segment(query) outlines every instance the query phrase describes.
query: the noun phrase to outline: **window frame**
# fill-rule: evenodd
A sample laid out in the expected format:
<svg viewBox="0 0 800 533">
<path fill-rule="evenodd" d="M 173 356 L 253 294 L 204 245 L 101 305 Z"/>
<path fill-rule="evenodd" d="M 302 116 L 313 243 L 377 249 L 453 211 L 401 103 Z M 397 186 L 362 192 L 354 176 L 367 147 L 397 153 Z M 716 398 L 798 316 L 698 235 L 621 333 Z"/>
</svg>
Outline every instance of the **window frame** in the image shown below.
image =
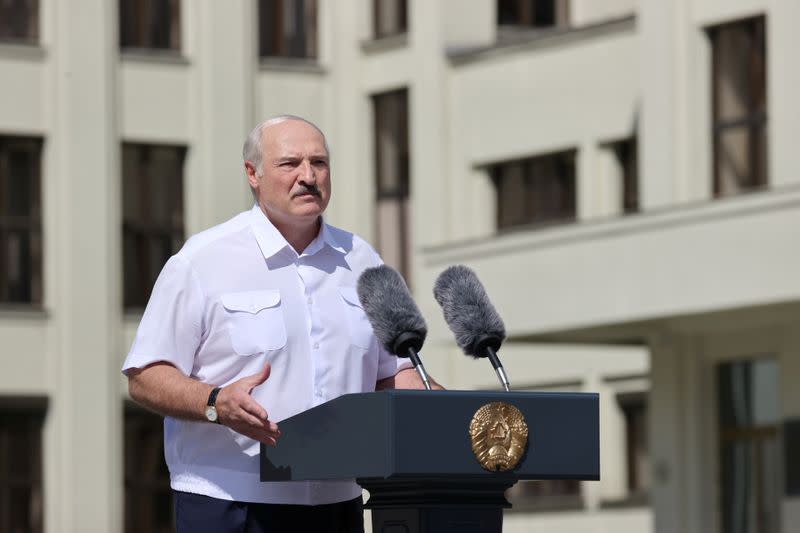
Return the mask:
<svg viewBox="0 0 800 533">
<path fill-rule="evenodd" d="M 44 140 L 38 137 L 0 135 L 0 305 L 12 305 L 41 306 L 44 298 L 43 263 L 42 196 L 42 162 Z M 34 164 L 29 171 L 31 178 L 29 194 L 31 203 L 27 214 L 6 214 L 3 207 L 6 188 L 6 181 L 10 179 L 10 155 L 14 150 L 27 153 Z M 6 237 L 13 232 L 21 232 L 27 235 L 29 246 L 27 282 L 29 295 L 27 299 L 12 298 L 10 294 L 12 290 L 6 273 L 7 259 Z"/>
<path fill-rule="evenodd" d="M 0 32 L 0 43 L 18 45 L 37 45 L 40 43 L 41 23 L 40 10 L 41 12 L 41 2 L 38 0 L 17 0 L 18 4 L 13 7 L 16 9 L 21 9 L 20 4 L 29 4 L 28 20 L 26 26 L 26 35 L 22 36 L 16 35 L 4 35 Z M 8 29 L 17 28 L 13 23 L 9 25 Z M 5 28 L 0 24 L 0 29 Z"/>
<path fill-rule="evenodd" d="M 398 4 L 399 19 L 396 24 L 397 28 L 393 30 L 381 31 L 382 6 L 386 4 L 380 0 L 372 0 L 372 35 L 375 40 L 399 36 L 407 34 L 409 30 L 409 6 L 407 0 L 391 0 Z"/>
<path fill-rule="evenodd" d="M 13 522 L 12 514 L 7 514 L 9 510 L 19 512 L 11 503 L 10 491 L 21 488 L 29 490 L 31 495 L 28 499 L 31 505 L 36 505 L 37 509 L 28 516 L 28 525 L 33 533 L 42 533 L 44 529 L 45 508 L 44 493 L 44 427 L 47 415 L 48 402 L 46 398 L 32 397 L 13 397 L 0 400 L 0 530 L 7 531 L 14 530 L 10 526 Z M 26 448 L 34 450 L 31 456 L 27 476 L 15 476 L 6 472 L 3 456 L 7 453 L 11 454 L 9 448 L 10 438 L 5 426 L 9 418 L 22 418 L 30 440 Z M 15 454 L 13 458 L 9 455 L 9 463 L 19 464 L 19 457 Z M 38 494 L 38 506 L 34 496 Z"/>
<path fill-rule="evenodd" d="M 317 63 L 319 54 L 319 3 L 315 0 L 259 0 L 256 7 L 257 11 L 257 56 L 260 61 L 284 61 Z M 289 41 L 284 25 L 284 13 L 292 3 L 296 9 L 293 18 L 295 30 L 299 29 L 303 32 Z M 291 47 L 302 41 L 302 52 L 296 54 Z M 301 11 L 303 20 L 298 24 L 297 17 Z"/>
<path fill-rule="evenodd" d="M 171 149 L 176 151 L 178 164 L 180 168 L 179 175 L 175 177 L 180 182 L 165 185 L 169 187 L 177 187 L 174 196 L 176 210 L 171 215 L 169 224 L 160 224 L 156 222 L 146 223 L 140 221 L 147 217 L 140 213 L 133 214 L 132 219 L 127 216 L 124 197 L 121 221 L 122 245 L 122 274 L 123 308 L 127 311 L 137 311 L 143 309 L 149 299 L 155 280 L 169 256 L 177 252 L 185 239 L 185 210 L 184 205 L 186 156 L 188 152 L 187 146 L 155 143 L 123 142 L 121 149 L 124 162 L 126 149 L 138 149 L 136 164 L 137 175 L 141 175 L 146 164 L 142 162 L 142 155 L 149 158 L 153 149 Z M 171 252 L 154 272 L 150 272 L 148 267 L 150 256 L 145 250 L 145 258 L 140 255 L 151 243 L 161 241 L 163 245 L 169 239 Z M 121 170 L 122 188 L 121 194 L 125 194 L 128 179 L 136 179 L 139 200 L 134 209 L 139 210 L 144 209 L 144 205 L 149 203 L 145 199 L 154 193 L 149 190 L 148 180 L 126 175 L 124 163 Z M 134 240 L 138 252 L 130 258 L 127 245 L 130 239 Z M 139 299 L 130 299 L 129 291 L 144 295 Z M 134 269 L 130 270 L 129 260 L 136 264 Z M 132 282 L 130 277 L 135 275 L 137 279 Z M 129 284 L 133 284 L 134 289 L 130 289 Z"/>
<path fill-rule="evenodd" d="M 641 201 L 639 189 L 638 160 L 638 139 L 636 135 L 616 142 L 611 145 L 620 168 L 621 212 L 625 215 L 637 213 L 641 210 Z"/>
<path fill-rule="evenodd" d="M 781 433 L 782 427 L 782 414 L 780 410 L 780 359 L 777 354 L 770 353 L 719 360 L 714 366 L 715 400 L 716 408 L 715 417 L 717 445 L 717 472 L 716 487 L 718 498 L 716 506 L 721 530 L 727 530 L 729 516 L 726 512 L 726 496 L 725 481 L 729 471 L 725 468 L 726 446 L 737 443 L 753 444 L 757 450 L 763 451 L 763 446 L 771 443 L 775 445 L 774 459 L 780 472 L 782 457 L 780 450 L 782 443 Z M 774 415 L 774 421 L 757 423 L 753 420 L 748 420 L 746 425 L 737 426 L 723 419 L 724 394 L 728 392 L 723 383 L 723 376 L 726 370 L 734 371 L 735 367 L 753 366 L 761 362 L 773 362 L 776 367 L 777 382 L 775 388 L 777 411 Z M 776 520 L 775 524 L 780 524 L 780 501 L 784 495 L 784 478 L 781 474 L 775 485 L 777 500 L 773 502 L 775 511 L 772 516 Z M 759 478 L 754 482 L 747 486 L 764 495 Z M 765 514 L 762 506 L 765 502 L 757 497 L 757 515 L 761 516 Z M 756 473 L 755 478 L 760 471 L 761 463 L 755 462 L 753 469 Z M 747 505 L 743 506 L 736 505 L 736 509 L 749 510 Z"/>
<path fill-rule="evenodd" d="M 410 246 L 411 239 L 410 214 L 411 177 L 410 130 L 410 92 L 408 88 L 401 88 L 372 95 L 374 152 L 375 194 L 375 244 L 378 251 L 382 251 L 380 219 L 378 212 L 381 204 L 385 202 L 397 203 L 398 218 L 396 225 L 399 231 L 399 244 L 400 264 L 393 265 L 410 284 L 411 253 Z M 379 134 L 383 131 L 391 131 L 399 148 L 394 171 L 400 180 L 394 188 L 386 187 L 381 172 L 382 163 L 384 156 Z M 386 112 L 379 108 L 390 105 L 397 106 L 397 116 L 401 118 L 396 127 L 387 124 Z"/>
<path fill-rule="evenodd" d="M 711 121 L 713 180 L 713 197 L 719 197 L 729 194 L 737 194 L 759 190 L 767 187 L 769 183 L 768 130 L 768 111 L 767 32 L 766 17 L 762 15 L 728 22 L 707 28 L 707 34 L 710 42 L 712 67 L 711 76 Z M 750 99 L 747 103 L 748 109 L 743 117 L 720 119 L 720 80 L 722 73 L 720 54 L 718 47 L 719 36 L 721 31 L 729 30 L 736 26 L 743 26 L 752 33 L 754 46 L 748 52 L 748 94 Z M 724 134 L 737 129 L 745 129 L 748 134 L 749 183 L 731 193 L 722 191 L 721 163 L 721 139 Z M 757 56 L 760 52 L 762 69 L 761 74 L 764 79 L 754 80 Z M 764 161 L 760 161 L 759 138 L 758 132 L 763 129 L 764 139 Z M 759 111 L 752 95 L 759 93 L 763 93 L 764 109 Z M 764 86 L 758 87 L 761 81 Z"/>
<path fill-rule="evenodd" d="M 570 10 L 569 0 L 505 0 L 507 2 L 516 4 L 515 6 L 517 20 L 511 23 L 501 21 L 502 11 L 500 5 L 504 0 L 496 0 L 496 25 L 501 28 L 525 28 L 537 30 L 541 30 L 555 28 L 569 28 Z M 544 1 L 552 2 L 553 24 L 536 24 L 535 16 L 536 10 L 536 3 Z"/>
<path fill-rule="evenodd" d="M 488 166 L 488 172 L 495 191 L 495 223 L 497 233 L 502 232 L 537 228 L 572 223 L 577 220 L 577 148 L 570 148 L 562 150 L 544 153 L 532 156 L 493 163 Z M 521 213 L 512 213 L 503 210 L 504 182 L 512 177 L 503 175 L 511 170 L 514 165 L 520 165 L 521 173 L 522 189 L 519 193 L 524 197 L 523 207 Z M 546 199 L 537 197 L 537 188 L 547 187 L 543 194 L 552 194 L 561 187 L 567 199 L 558 209 L 548 208 L 538 215 L 536 210 L 549 203 Z M 565 171 L 561 173 L 536 175 L 534 166 L 551 164 Z M 554 176 L 556 181 L 551 181 Z"/>
<path fill-rule="evenodd" d="M 123 409 L 124 448 L 123 452 L 124 516 L 124 531 L 132 533 L 142 530 L 142 525 L 149 531 L 159 531 L 153 529 L 151 520 L 158 515 L 158 506 L 165 503 L 170 509 L 171 519 L 163 525 L 168 527 L 165 531 L 172 531 L 175 513 L 174 501 L 171 495 L 170 478 L 164 455 L 164 440 L 163 417 L 142 408 L 130 401 L 125 401 Z M 155 431 L 159 436 L 148 444 L 155 444 L 160 452 L 156 454 L 160 459 L 156 472 L 142 464 L 141 446 L 132 449 L 134 440 L 131 433 L 136 431 L 141 432 L 151 432 Z M 161 431 L 156 431 L 155 424 L 157 420 Z M 139 501 L 145 503 L 144 509 L 138 506 Z M 143 478 L 143 475 L 155 474 L 154 477 Z"/>
<path fill-rule="evenodd" d="M 182 12 L 181 0 L 118 0 L 118 23 L 119 49 L 124 53 L 140 53 L 174 55 L 180 55 L 183 47 Z M 151 28 L 145 28 L 154 20 L 163 20 L 150 10 L 159 8 L 153 2 L 165 2 L 164 7 L 170 12 L 169 21 L 164 21 L 167 40 L 165 44 L 158 43 L 155 36 L 158 32 Z M 128 10 L 135 11 L 138 17 L 135 21 L 127 18 Z M 131 43 L 126 42 L 126 37 L 131 37 Z M 126 24 L 133 24 L 133 30 Z"/>
</svg>

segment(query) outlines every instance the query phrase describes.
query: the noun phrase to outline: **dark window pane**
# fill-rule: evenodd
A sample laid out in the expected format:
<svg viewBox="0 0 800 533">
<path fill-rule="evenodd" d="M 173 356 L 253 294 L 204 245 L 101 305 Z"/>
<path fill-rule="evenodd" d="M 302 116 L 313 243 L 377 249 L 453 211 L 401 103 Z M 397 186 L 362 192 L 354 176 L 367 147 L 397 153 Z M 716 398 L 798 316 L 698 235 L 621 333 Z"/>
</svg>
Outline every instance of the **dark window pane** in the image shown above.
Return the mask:
<svg viewBox="0 0 800 533">
<path fill-rule="evenodd" d="M 38 0 L 0 0 L 0 41 L 4 41 L 30 43 L 34 43 L 38 42 L 39 32 L 39 4 Z"/>
<path fill-rule="evenodd" d="M 650 464 L 647 427 L 647 393 L 627 393 L 618 395 L 617 399 L 625 418 L 626 450 L 628 477 L 628 485 L 629 497 L 633 498 L 638 495 L 645 495 L 650 489 Z"/>
<path fill-rule="evenodd" d="M 782 471 L 780 467 L 778 424 L 780 419 L 778 366 L 774 359 L 760 359 L 739 361 L 720 365 L 717 372 L 720 439 L 720 466 L 722 531 L 737 533 L 778 533 L 780 529 L 780 504 L 782 497 Z"/>
<path fill-rule="evenodd" d="M 715 176 L 714 181 L 714 191 L 716 195 L 734 194 L 763 187 L 767 184 L 766 93 L 766 46 L 764 17 L 759 17 L 718 26 L 708 29 L 712 45 L 713 67 L 713 135 Z"/>
<path fill-rule="evenodd" d="M 21 532 L 41 532 L 43 528 L 42 473 L 42 429 L 44 421 L 44 408 L 6 406 L 0 408 L 0 531 Z"/>
<path fill-rule="evenodd" d="M 379 38 L 404 33 L 407 31 L 407 0 L 373 0 L 373 19 L 374 37 Z"/>
<path fill-rule="evenodd" d="M 42 298 L 42 269 L 40 192 L 41 170 L 41 140 L 15 137 L 0 137 L 0 302 L 29 303 L 40 303 Z"/>
<path fill-rule="evenodd" d="M 497 0 L 497 24 L 503 26 L 514 26 L 538 28 L 543 28 L 567 25 L 567 0 Z"/>
<path fill-rule="evenodd" d="M 169 474 L 164 458 L 163 447 L 163 418 L 133 406 L 128 406 L 125 410 L 124 469 L 125 485 L 125 532 L 136 533 L 143 531 L 158 533 L 166 533 L 174 531 L 174 511 L 173 499 L 170 487 Z"/>
<path fill-rule="evenodd" d="M 316 57 L 317 41 L 317 4 L 315 0 L 259 0 L 259 57 L 271 57 L 304 58 L 312 59 Z"/>
<path fill-rule="evenodd" d="M 408 93 L 405 89 L 372 96 L 375 122 L 375 157 L 377 238 L 376 247 L 386 263 L 395 268 L 408 280 L 410 276 L 410 255 L 411 245 L 410 224 L 409 135 L 408 112 Z"/>
<path fill-rule="evenodd" d="M 498 229 L 530 224 L 570 221 L 574 219 L 576 212 L 574 150 L 492 165 L 490 170 L 497 192 L 497 219 Z"/>
<path fill-rule="evenodd" d="M 143 307 L 146 303 L 158 274 L 170 256 L 177 252 L 184 240 L 183 217 L 183 166 L 185 155 L 185 147 L 124 143 L 122 148 L 123 258 L 124 304 L 126 308 Z"/>
<path fill-rule="evenodd" d="M 528 510 L 532 511 L 539 510 L 578 509 L 583 506 L 580 480 L 538 480 L 536 481 L 520 481 L 507 491 L 506 495 L 515 510 Z"/>
<path fill-rule="evenodd" d="M 638 156 L 637 141 L 635 137 L 614 144 L 613 149 L 621 171 L 622 212 L 626 214 L 639 211 Z"/>
<path fill-rule="evenodd" d="M 180 50 L 180 0 L 120 0 L 119 9 L 119 17 L 120 47 L 125 48 Z"/>
</svg>

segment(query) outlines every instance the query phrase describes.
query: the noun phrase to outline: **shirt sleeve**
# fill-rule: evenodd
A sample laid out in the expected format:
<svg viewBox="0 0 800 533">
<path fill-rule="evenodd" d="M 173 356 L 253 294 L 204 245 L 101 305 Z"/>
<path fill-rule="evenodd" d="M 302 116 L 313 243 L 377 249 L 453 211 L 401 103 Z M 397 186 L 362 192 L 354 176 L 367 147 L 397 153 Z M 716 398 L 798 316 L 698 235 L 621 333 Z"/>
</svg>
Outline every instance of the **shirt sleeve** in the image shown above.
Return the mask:
<svg viewBox="0 0 800 533">
<path fill-rule="evenodd" d="M 159 275 L 137 331 L 135 339 L 122 368 L 124 375 L 132 368 L 142 368 L 152 363 L 162 361 L 172 364 L 187 376 L 191 373 L 194 363 L 194 357 L 202 336 L 202 321 L 205 298 L 188 262 L 180 256 L 173 256 L 167 262 Z"/>
<path fill-rule="evenodd" d="M 378 374 L 377 379 L 378 381 L 395 375 L 400 371 L 407 368 L 414 368 L 409 358 L 401 358 L 391 354 L 381 346 L 378 346 L 379 356 Z"/>
</svg>

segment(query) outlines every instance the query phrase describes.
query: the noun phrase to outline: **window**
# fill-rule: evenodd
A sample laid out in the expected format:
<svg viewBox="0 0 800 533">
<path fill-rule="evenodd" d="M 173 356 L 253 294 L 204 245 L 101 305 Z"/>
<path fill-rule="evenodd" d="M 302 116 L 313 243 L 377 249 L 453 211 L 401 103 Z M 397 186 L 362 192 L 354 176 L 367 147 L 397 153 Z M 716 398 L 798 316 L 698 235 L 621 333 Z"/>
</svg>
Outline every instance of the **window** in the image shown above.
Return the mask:
<svg viewBox="0 0 800 533">
<path fill-rule="evenodd" d="M 120 44 L 121 48 L 155 49 L 160 50 L 180 50 L 181 44 L 180 21 L 180 0 L 120 0 L 119 9 L 119 24 Z"/>
<path fill-rule="evenodd" d="M 496 189 L 497 207 L 497 228 L 501 229 L 530 224 L 570 221 L 574 219 L 576 214 L 575 167 L 575 150 L 570 150 L 521 160 L 499 163 L 490 167 L 490 173 Z"/>
<path fill-rule="evenodd" d="M 638 212 L 639 208 L 638 175 L 638 166 L 637 142 L 635 137 L 614 144 L 613 148 L 620 170 L 622 199 L 621 197 L 622 212 L 626 214 Z"/>
<path fill-rule="evenodd" d="M 709 31 L 712 47 L 713 71 L 712 76 L 713 108 L 714 194 L 718 196 L 738 193 L 766 186 L 768 182 L 767 165 L 767 127 L 765 32 L 765 19 L 760 17 L 712 27 Z"/>
<path fill-rule="evenodd" d="M 163 418 L 128 403 L 125 410 L 124 423 L 125 427 L 124 450 L 125 516 L 125 533 L 150 532 L 155 533 L 166 533 L 174 531 L 174 506 L 168 470 L 165 462 L 163 448 Z"/>
<path fill-rule="evenodd" d="M 571 510 L 583 508 L 583 502 L 581 494 L 581 482 L 577 480 L 555 480 L 520 481 L 508 491 L 507 496 L 515 510 L 525 511 L 548 510 Z"/>
<path fill-rule="evenodd" d="M 314 59 L 317 55 L 317 2 L 313 0 L 259 0 L 259 54 L 261 58 L 268 57 L 299 58 Z"/>
<path fill-rule="evenodd" d="M 407 0 L 373 0 L 373 25 L 375 39 L 405 33 L 407 30 Z"/>
<path fill-rule="evenodd" d="M 43 532 L 42 430 L 44 422 L 44 406 L 20 405 L 0 406 L 0 531 L 17 532 Z"/>
<path fill-rule="evenodd" d="M 373 96 L 375 150 L 376 202 L 377 238 L 376 247 L 386 263 L 396 269 L 408 280 L 410 273 L 410 253 L 411 249 L 410 220 L 409 139 L 408 108 L 408 91 L 404 89 Z"/>
<path fill-rule="evenodd" d="M 497 22 L 499 26 L 531 27 L 535 28 L 562 27 L 568 25 L 568 7 L 567 0 L 497 0 Z"/>
<path fill-rule="evenodd" d="M 780 506 L 783 495 L 783 469 L 780 462 L 780 447 L 778 431 L 780 421 L 779 372 L 777 363 L 771 357 L 726 363 L 719 366 L 717 374 L 718 390 L 718 414 L 720 442 L 721 525 L 723 533 L 778 533 L 780 529 Z"/>
<path fill-rule="evenodd" d="M 647 393 L 624 393 L 617 395 L 617 400 L 623 413 L 625 421 L 625 432 L 627 467 L 628 500 L 643 500 L 647 498 L 650 486 L 650 464 L 647 425 Z"/>
<path fill-rule="evenodd" d="M 0 303 L 15 303 L 40 304 L 42 300 L 42 240 L 41 217 L 41 157 L 42 143 L 41 139 L 18 137 L 0 137 Z"/>
<path fill-rule="evenodd" d="M 129 308 L 140 308 L 146 305 L 156 278 L 169 257 L 178 251 L 184 239 L 183 220 L 183 165 L 186 148 L 175 146 L 124 143 L 122 151 L 123 195 L 123 255 L 124 307 Z"/>
<path fill-rule="evenodd" d="M 0 0 L 0 41 L 26 43 L 34 43 L 38 42 L 39 34 L 39 0 Z"/>
</svg>

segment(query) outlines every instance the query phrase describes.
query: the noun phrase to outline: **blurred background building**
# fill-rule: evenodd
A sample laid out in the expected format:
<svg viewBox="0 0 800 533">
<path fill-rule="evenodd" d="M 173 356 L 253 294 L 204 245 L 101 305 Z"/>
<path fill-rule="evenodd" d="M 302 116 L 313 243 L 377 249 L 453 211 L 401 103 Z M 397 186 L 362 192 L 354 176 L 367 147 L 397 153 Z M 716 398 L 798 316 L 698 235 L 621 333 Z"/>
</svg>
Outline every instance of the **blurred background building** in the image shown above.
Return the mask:
<svg viewBox="0 0 800 533">
<path fill-rule="evenodd" d="M 407 279 L 432 329 L 424 354 L 428 370 L 451 389 L 499 388 L 489 364 L 460 356 L 431 295 L 432 281 L 448 264 L 465 263 L 476 271 L 505 321 L 510 336 L 501 353 L 515 389 L 601 392 L 601 482 L 531 481 L 512 488 L 505 531 L 790 533 L 800 522 L 800 70 L 798 64 L 800 5 L 796 0 L 69 0 L 0 0 L 0 532 L 169 531 L 172 509 L 161 447 L 161 421 L 131 404 L 119 369 L 158 271 L 185 238 L 251 206 L 242 169 L 240 144 L 253 125 L 272 114 L 297 113 L 321 125 L 332 148 L 334 195 L 327 220 L 366 236 Z"/>
</svg>

